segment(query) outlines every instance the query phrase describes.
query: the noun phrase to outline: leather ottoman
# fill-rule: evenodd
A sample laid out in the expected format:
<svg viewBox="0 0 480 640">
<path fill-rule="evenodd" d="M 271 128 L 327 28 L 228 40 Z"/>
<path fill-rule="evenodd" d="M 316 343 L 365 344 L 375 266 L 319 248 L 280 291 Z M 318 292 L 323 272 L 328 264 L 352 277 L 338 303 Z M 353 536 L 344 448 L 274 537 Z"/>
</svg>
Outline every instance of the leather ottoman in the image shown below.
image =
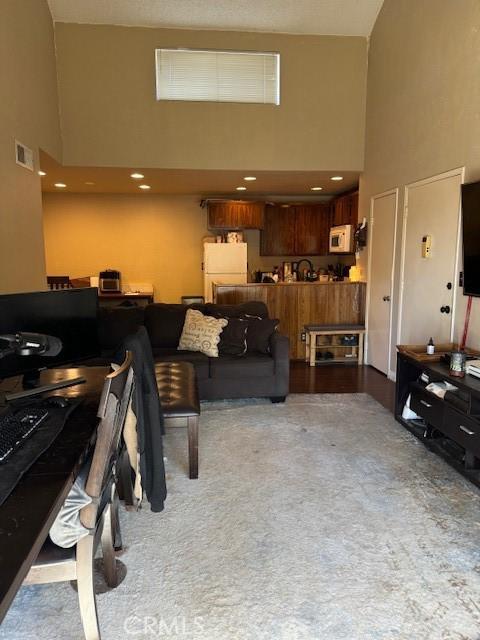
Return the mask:
<svg viewBox="0 0 480 640">
<path fill-rule="evenodd" d="M 189 478 L 194 479 L 198 478 L 198 424 L 200 412 L 200 406 L 197 383 L 194 366 L 190 362 L 181 361 L 177 362 L 166 361 L 156 363 L 155 368 L 156 377 L 160 400 L 166 427 L 171 423 L 182 421 L 187 423 L 188 433 Z"/>
</svg>

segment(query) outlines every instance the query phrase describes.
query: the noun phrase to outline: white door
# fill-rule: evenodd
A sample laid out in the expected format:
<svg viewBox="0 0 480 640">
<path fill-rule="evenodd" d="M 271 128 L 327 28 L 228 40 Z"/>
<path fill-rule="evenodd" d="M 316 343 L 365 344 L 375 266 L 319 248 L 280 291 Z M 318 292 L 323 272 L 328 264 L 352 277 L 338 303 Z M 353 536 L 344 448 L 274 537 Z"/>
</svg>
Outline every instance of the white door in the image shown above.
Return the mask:
<svg viewBox="0 0 480 640">
<path fill-rule="evenodd" d="M 391 348 L 393 276 L 398 198 L 398 188 L 371 198 L 370 234 L 370 252 L 368 286 L 369 294 L 367 325 L 367 360 L 369 364 L 387 375 L 391 374 L 390 358 Z"/>
<path fill-rule="evenodd" d="M 398 340 L 402 344 L 426 344 L 431 336 L 437 344 L 452 341 L 454 321 L 453 315 L 457 283 L 461 185 L 463 181 L 463 169 L 459 169 L 408 185 L 405 190 L 404 232 L 402 254 L 401 298 L 400 302 Z M 431 246 L 429 256 L 425 258 L 422 252 L 422 239 L 430 240 Z"/>
</svg>

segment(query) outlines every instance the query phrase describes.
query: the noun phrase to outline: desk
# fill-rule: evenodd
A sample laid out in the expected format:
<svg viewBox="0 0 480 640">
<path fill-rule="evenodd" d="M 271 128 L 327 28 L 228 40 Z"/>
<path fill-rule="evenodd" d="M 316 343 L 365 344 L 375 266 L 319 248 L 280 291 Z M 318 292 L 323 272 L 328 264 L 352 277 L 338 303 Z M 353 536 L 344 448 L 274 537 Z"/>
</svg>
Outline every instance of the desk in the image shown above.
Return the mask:
<svg viewBox="0 0 480 640">
<path fill-rule="evenodd" d="M 115 306 L 127 300 L 140 306 L 144 306 L 153 302 L 153 293 L 134 293 L 130 294 L 120 293 L 99 293 L 98 296 L 100 306 Z"/>
<path fill-rule="evenodd" d="M 72 398 L 80 398 L 84 401 L 72 414 L 54 443 L 35 463 L 22 478 L 12 493 L 0 508 L 0 623 L 6 613 L 46 538 L 53 522 L 71 487 L 94 437 L 98 420 L 96 416 L 100 394 L 108 367 L 85 367 L 72 369 L 53 369 L 42 373 L 40 384 L 81 376 L 86 377 L 86 383 L 52 392 Z M 9 388 L 12 382 L 4 381 L 2 388 Z"/>
</svg>

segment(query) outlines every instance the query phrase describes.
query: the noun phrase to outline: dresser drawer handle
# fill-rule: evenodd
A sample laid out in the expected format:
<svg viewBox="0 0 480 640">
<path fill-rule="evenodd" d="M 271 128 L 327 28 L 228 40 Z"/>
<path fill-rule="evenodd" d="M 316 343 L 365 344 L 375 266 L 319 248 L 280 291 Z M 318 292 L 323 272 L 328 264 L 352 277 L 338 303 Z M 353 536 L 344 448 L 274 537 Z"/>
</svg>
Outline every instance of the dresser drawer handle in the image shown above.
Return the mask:
<svg viewBox="0 0 480 640">
<path fill-rule="evenodd" d="M 475 433 L 475 432 L 462 425 L 459 425 L 460 430 L 461 430 L 468 435 L 474 435 Z"/>
<path fill-rule="evenodd" d="M 432 405 L 423 400 L 419 400 L 421 401 L 419 402 L 428 408 L 431 408 L 432 406 Z"/>
</svg>

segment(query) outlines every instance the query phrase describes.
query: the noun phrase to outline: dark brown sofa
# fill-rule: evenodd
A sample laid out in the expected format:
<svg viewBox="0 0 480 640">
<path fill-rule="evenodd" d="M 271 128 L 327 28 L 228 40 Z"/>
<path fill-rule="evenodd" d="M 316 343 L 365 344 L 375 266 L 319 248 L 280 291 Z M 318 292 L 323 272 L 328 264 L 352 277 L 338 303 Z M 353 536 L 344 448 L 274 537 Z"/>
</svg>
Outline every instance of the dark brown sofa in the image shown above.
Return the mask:
<svg viewBox="0 0 480 640">
<path fill-rule="evenodd" d="M 269 339 L 269 353 L 249 352 L 242 356 L 221 355 L 217 358 L 211 358 L 199 352 L 177 350 L 187 309 L 194 308 L 207 315 L 219 315 L 233 318 L 247 315 L 268 318 L 268 311 L 263 302 L 249 302 L 238 305 L 191 305 L 155 303 L 143 308 L 124 308 L 102 309 L 100 313 L 99 330 L 99 338 L 102 351 L 102 361 L 108 360 L 125 337 L 134 332 L 142 323 L 147 328 L 155 361 L 189 361 L 195 366 L 200 398 L 204 400 L 253 397 L 268 397 L 274 402 L 282 402 L 288 393 L 289 383 L 289 345 L 288 338 L 275 331 Z"/>
</svg>

